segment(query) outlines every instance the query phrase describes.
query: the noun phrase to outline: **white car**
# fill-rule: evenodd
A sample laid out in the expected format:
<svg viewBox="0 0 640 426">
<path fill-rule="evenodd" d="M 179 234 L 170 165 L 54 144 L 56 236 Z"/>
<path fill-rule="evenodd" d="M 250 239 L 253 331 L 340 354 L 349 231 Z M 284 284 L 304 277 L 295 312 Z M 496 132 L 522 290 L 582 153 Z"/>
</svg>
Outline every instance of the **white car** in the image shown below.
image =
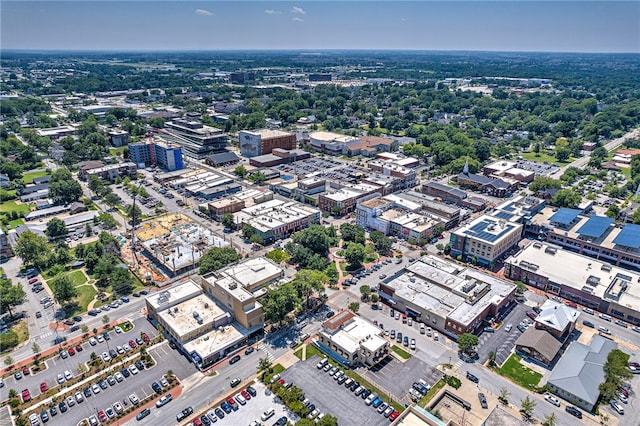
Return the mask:
<svg viewBox="0 0 640 426">
<path fill-rule="evenodd" d="M 131 374 L 136 375 L 137 375 L 139 371 L 135 365 L 131 365 L 129 368 L 129 369 L 131 373 Z"/>
<path fill-rule="evenodd" d="M 513 326 L 511 325 L 513 324 L 507 324 L 505 328 L 506 333 L 507 332 L 510 332 Z"/>
<path fill-rule="evenodd" d="M 116 413 L 120 414 L 124 411 L 121 403 L 119 402 L 115 402 L 113 405 L 113 407 L 116 412 Z"/>
<path fill-rule="evenodd" d="M 104 342 L 104 338 L 100 333 L 97 337 L 97 338 L 98 343 L 102 343 Z"/>
<path fill-rule="evenodd" d="M 134 393 L 129 396 L 129 401 L 130 399 L 131 403 L 135 405 L 139 403 L 139 400 L 135 393 Z"/>
<path fill-rule="evenodd" d="M 169 384 L 167 380 L 163 377 L 160 380 L 160 384 L 162 387 L 166 387 L 170 385 Z"/>
<path fill-rule="evenodd" d="M 559 400 L 553 396 L 549 394 L 545 394 L 544 399 L 554 405 L 558 407 L 561 405 Z"/>
<path fill-rule="evenodd" d="M 111 359 L 110 355 L 106 352 L 103 352 L 102 354 L 102 358 L 104 362 L 109 362 Z"/>
<path fill-rule="evenodd" d="M 61 384 L 65 382 L 65 379 L 63 375 L 62 374 L 58 374 L 57 377 L 57 381 L 60 385 Z"/>
<path fill-rule="evenodd" d="M 65 379 L 68 381 L 72 379 L 73 377 L 72 373 L 68 370 L 65 370 L 64 375 Z"/>
<path fill-rule="evenodd" d="M 92 387 L 92 389 L 93 393 L 97 395 L 97 394 L 101 392 L 101 388 L 97 384 L 93 384 Z"/>
<path fill-rule="evenodd" d="M 123 347 L 124 351 L 127 352 L 131 351 L 131 347 L 127 344 L 124 344 Z"/>
<path fill-rule="evenodd" d="M 114 377 L 118 383 L 122 382 L 124 379 L 123 375 L 119 372 L 117 372 L 114 376 Z"/>
<path fill-rule="evenodd" d="M 624 413 L 624 409 L 616 399 L 610 401 L 610 403 L 611 407 L 619 414 L 623 415 Z"/>
<path fill-rule="evenodd" d="M 89 342 L 91 346 L 95 346 L 97 344 L 97 340 L 93 337 L 92 336 L 89 340 Z"/>
<path fill-rule="evenodd" d="M 83 396 L 81 392 L 77 391 L 75 394 L 75 398 L 78 403 L 82 403 L 84 400 Z"/>
<path fill-rule="evenodd" d="M 118 354 L 123 354 L 125 352 L 123 347 L 118 345 L 116 349 L 116 350 Z"/>
<path fill-rule="evenodd" d="M 241 405 L 245 405 L 246 403 L 246 399 L 239 393 L 234 396 L 235 400 Z"/>
<path fill-rule="evenodd" d="M 75 404 L 76 403 L 74 397 L 70 396 L 68 396 L 66 400 L 67 404 L 69 407 L 73 407 Z"/>
<path fill-rule="evenodd" d="M 117 334 L 121 334 L 123 331 L 119 326 L 115 326 L 114 329 Z"/>
<path fill-rule="evenodd" d="M 413 337 L 410 341 L 410 348 L 411 350 L 415 350 L 416 348 L 416 341 Z"/>
</svg>

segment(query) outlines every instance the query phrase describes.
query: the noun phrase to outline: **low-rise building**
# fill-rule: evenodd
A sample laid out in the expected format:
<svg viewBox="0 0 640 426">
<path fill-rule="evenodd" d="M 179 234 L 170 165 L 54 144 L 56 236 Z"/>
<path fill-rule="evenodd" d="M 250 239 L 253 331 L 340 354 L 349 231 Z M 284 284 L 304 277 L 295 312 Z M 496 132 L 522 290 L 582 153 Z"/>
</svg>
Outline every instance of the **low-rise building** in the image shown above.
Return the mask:
<svg viewBox="0 0 640 426">
<path fill-rule="evenodd" d="M 383 336 L 384 331 L 378 327 L 349 311 L 341 311 L 323 323 L 322 328 L 315 343 L 324 352 L 334 360 L 344 366 L 353 368 L 360 366 L 373 367 L 388 356 L 390 347 L 389 343 Z"/>
<path fill-rule="evenodd" d="M 98 168 L 86 169 L 81 172 L 85 180 L 89 180 L 93 176 L 105 181 L 111 182 L 115 181 L 119 177 L 134 177 L 137 173 L 136 165 L 132 162 L 123 162 L 125 163 L 109 164 Z"/>
<path fill-rule="evenodd" d="M 451 254 L 455 256 L 461 256 L 465 259 L 472 260 L 482 264 L 491 266 L 502 256 L 519 242 L 522 234 L 523 225 L 486 215 L 482 215 L 466 225 L 451 232 L 450 238 Z"/>
<path fill-rule="evenodd" d="M 268 190 L 252 189 L 247 189 L 216 201 L 207 203 L 207 208 L 214 219 L 221 220 L 222 216 L 227 213 L 236 213 L 247 207 L 262 203 L 273 199 L 273 192 Z"/>
<path fill-rule="evenodd" d="M 428 217 L 417 213 L 409 212 L 394 218 L 390 220 L 389 234 L 407 240 L 423 241 L 431 238 L 439 222 Z"/>
<path fill-rule="evenodd" d="M 320 220 L 320 211 L 310 206 L 293 201 L 284 201 L 275 199 L 246 208 L 234 216 L 234 220 L 238 227 L 247 224 L 252 226 L 265 242 L 269 243 L 279 239 L 286 238 L 294 232 L 301 230 L 312 224 L 317 224 Z"/>
<path fill-rule="evenodd" d="M 115 147 L 119 147 L 128 145 L 130 138 L 129 132 L 122 130 L 113 130 L 108 133 L 108 137 L 111 145 Z"/>
<path fill-rule="evenodd" d="M 506 277 L 516 280 L 579 304 L 627 321 L 640 326 L 640 273 L 614 266 L 609 263 L 562 249 L 550 244 L 536 241 L 506 260 L 504 269 Z"/>
<path fill-rule="evenodd" d="M 76 128 L 70 125 L 65 125 L 61 126 L 47 128 L 42 128 L 36 129 L 38 135 L 44 137 L 48 137 L 52 140 L 57 140 L 68 136 L 72 136 L 76 132 Z"/>
<path fill-rule="evenodd" d="M 455 338 L 464 333 L 473 333 L 483 326 L 483 321 L 489 317 L 497 317 L 507 310 L 509 306 L 515 302 L 515 285 L 472 268 L 466 268 L 434 256 L 423 256 L 422 258 L 406 267 L 405 272 L 390 281 L 380 283 L 379 296 L 387 303 L 398 311 L 403 312 L 426 325 Z"/>
<path fill-rule="evenodd" d="M 317 131 L 309 134 L 309 143 L 312 148 L 330 154 L 336 155 L 343 154 L 350 146 L 354 146 L 360 143 L 360 139 L 352 136 L 323 131 Z"/>
<path fill-rule="evenodd" d="M 451 202 L 463 207 L 469 208 L 475 211 L 481 211 L 486 207 L 487 201 L 479 197 L 468 196 L 468 195 L 465 191 L 434 181 L 429 181 L 422 185 L 422 192 L 426 194 L 440 199 L 447 202 Z"/>
<path fill-rule="evenodd" d="M 249 165 L 260 168 L 268 167 L 272 167 L 283 164 L 287 164 L 306 159 L 311 158 L 311 153 L 298 149 L 288 150 L 279 148 L 275 148 L 268 154 L 251 157 L 249 160 Z"/>
<path fill-rule="evenodd" d="M 535 177 L 535 172 L 529 170 L 525 170 L 517 167 L 517 163 L 514 161 L 501 160 L 483 167 L 483 174 L 486 176 L 498 178 L 502 178 L 502 177 L 515 180 L 523 184 L 531 183 Z"/>
<path fill-rule="evenodd" d="M 336 215 L 341 216 L 355 210 L 357 202 L 366 199 L 381 195 L 380 187 L 374 185 L 362 184 L 339 184 L 338 190 L 321 194 L 318 199 L 319 206 L 320 210 Z"/>
<path fill-rule="evenodd" d="M 547 382 L 548 389 L 559 397 L 589 412 L 593 410 L 600 396 L 599 385 L 605 381 L 605 374 L 603 367 L 607 360 L 608 354 L 618 346 L 614 341 L 595 334 L 589 346 L 576 341 L 572 342 L 555 367 Z"/>
</svg>

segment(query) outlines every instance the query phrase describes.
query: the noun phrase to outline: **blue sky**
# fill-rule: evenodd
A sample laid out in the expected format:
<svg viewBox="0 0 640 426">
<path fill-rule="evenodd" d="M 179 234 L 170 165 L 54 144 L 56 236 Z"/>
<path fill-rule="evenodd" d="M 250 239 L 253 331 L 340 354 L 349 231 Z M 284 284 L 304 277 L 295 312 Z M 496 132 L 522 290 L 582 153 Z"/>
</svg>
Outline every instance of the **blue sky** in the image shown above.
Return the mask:
<svg viewBox="0 0 640 426">
<path fill-rule="evenodd" d="M 5 49 L 57 50 L 222 50 L 245 49 L 377 49 L 589 52 L 640 52 L 640 1 L 634 1 L 409 1 L 179 1 L 20 1 L 2 0 L 0 23 L 0 48 Z"/>
</svg>

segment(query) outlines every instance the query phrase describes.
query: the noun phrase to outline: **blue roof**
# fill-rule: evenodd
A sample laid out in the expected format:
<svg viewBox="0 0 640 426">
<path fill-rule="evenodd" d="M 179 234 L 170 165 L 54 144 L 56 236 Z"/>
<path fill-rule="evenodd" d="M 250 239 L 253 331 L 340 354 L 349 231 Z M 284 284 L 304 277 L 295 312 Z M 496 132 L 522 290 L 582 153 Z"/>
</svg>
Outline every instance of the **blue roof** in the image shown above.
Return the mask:
<svg viewBox="0 0 640 426">
<path fill-rule="evenodd" d="M 640 225 L 632 224 L 626 224 L 616 238 L 613 241 L 613 243 L 628 247 L 637 249 L 640 248 Z"/>
<path fill-rule="evenodd" d="M 577 233 L 582 236 L 597 238 L 601 236 L 614 221 L 614 219 L 609 217 L 601 216 L 591 216 L 585 224 L 578 229 Z"/>
<path fill-rule="evenodd" d="M 569 224 L 582 212 L 579 209 L 561 208 L 555 214 L 550 217 L 549 221 L 553 223 L 559 223 L 565 225 Z"/>
<path fill-rule="evenodd" d="M 504 211 L 500 211 L 496 213 L 492 216 L 507 220 L 510 220 L 513 215 L 511 213 Z"/>
<path fill-rule="evenodd" d="M 464 233 L 472 237 L 485 241 L 492 243 L 494 242 L 510 231 L 515 227 L 512 223 L 508 222 L 505 223 L 503 228 L 502 228 L 497 232 L 495 232 L 495 228 L 492 233 L 489 227 L 498 225 L 498 221 L 496 221 L 485 219 L 478 223 L 474 224 L 471 228 L 467 229 Z"/>
</svg>

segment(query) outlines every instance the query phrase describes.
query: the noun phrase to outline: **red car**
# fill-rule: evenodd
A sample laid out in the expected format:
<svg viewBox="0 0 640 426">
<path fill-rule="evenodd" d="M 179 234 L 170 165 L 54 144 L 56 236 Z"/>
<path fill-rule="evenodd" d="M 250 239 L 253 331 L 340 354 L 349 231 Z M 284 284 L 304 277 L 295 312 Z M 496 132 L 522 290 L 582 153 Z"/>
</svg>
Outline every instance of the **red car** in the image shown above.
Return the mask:
<svg viewBox="0 0 640 426">
<path fill-rule="evenodd" d="M 68 353 L 71 356 L 75 355 L 76 352 L 75 351 L 73 348 L 69 348 Z"/>
<path fill-rule="evenodd" d="M 573 308 L 577 308 L 577 304 L 575 302 L 569 301 L 568 300 L 564 302 L 565 304 L 566 305 Z"/>
<path fill-rule="evenodd" d="M 243 390 L 242 389 L 241 394 L 246 400 L 250 400 L 251 399 L 251 395 L 245 390 Z"/>
<path fill-rule="evenodd" d="M 395 411 L 389 415 L 388 419 L 391 421 L 394 421 L 400 414 L 400 412 L 396 410 L 397 411 Z"/>
<path fill-rule="evenodd" d="M 25 375 L 25 376 L 30 374 L 30 371 L 28 367 L 24 367 L 22 371 L 23 375 Z"/>
<path fill-rule="evenodd" d="M 150 339 L 149 337 L 146 333 L 142 332 L 144 333 L 141 333 L 141 336 L 144 342 L 147 343 L 151 340 Z"/>
<path fill-rule="evenodd" d="M 28 389 L 26 389 L 22 391 L 22 399 L 24 403 L 25 403 L 31 400 L 31 398 L 30 393 Z"/>
<path fill-rule="evenodd" d="M 280 384 L 281 384 L 281 385 L 285 383 L 285 380 L 284 379 L 280 379 L 276 382 Z"/>
<path fill-rule="evenodd" d="M 130 340 L 128 343 L 131 348 L 133 349 L 137 347 L 137 345 L 134 340 Z"/>
<path fill-rule="evenodd" d="M 529 318 L 534 319 L 538 316 L 537 315 L 534 311 L 528 311 L 526 314 Z"/>
<path fill-rule="evenodd" d="M 42 382 L 40 385 L 40 389 L 42 393 L 44 393 L 48 391 L 48 384 L 47 386 L 46 382 Z"/>
<path fill-rule="evenodd" d="M 194 425 L 197 426 L 201 426 L 202 424 L 201 420 L 197 417 L 196 417 L 193 422 Z"/>
<path fill-rule="evenodd" d="M 103 412 L 102 410 L 98 412 L 98 416 L 100 421 L 104 423 L 105 422 L 107 421 L 107 417 L 104 411 Z"/>
<path fill-rule="evenodd" d="M 81 345 L 79 344 L 77 345 L 76 345 L 75 349 L 77 352 L 81 352 L 83 349 Z"/>
</svg>

